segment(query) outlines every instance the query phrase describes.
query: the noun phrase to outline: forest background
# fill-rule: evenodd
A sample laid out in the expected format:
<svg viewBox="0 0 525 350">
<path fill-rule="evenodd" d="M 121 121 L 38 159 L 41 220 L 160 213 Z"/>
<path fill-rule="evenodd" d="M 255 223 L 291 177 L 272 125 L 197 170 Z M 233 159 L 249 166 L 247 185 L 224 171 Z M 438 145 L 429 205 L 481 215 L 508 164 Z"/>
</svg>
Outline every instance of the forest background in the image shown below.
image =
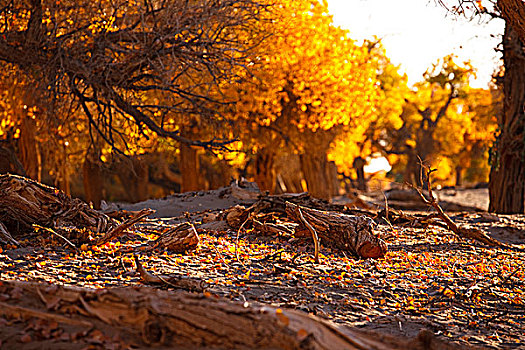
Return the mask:
<svg viewBox="0 0 525 350">
<path fill-rule="evenodd" d="M 354 188 L 367 190 L 364 167 L 371 158 L 386 157 L 393 168 L 386 174 L 376 174 L 391 181 L 421 185 L 420 162 L 437 169 L 434 182 L 444 185 L 487 182 L 490 174 L 489 156 L 500 159 L 494 142 L 503 110 L 504 67 L 495 73 L 494 83 L 486 89 L 469 87 L 476 68 L 450 54 L 429 67 L 422 80 L 412 86 L 389 59 L 379 39 L 355 42 L 350 32 L 334 25 L 326 1 L 223 1 L 212 4 L 197 1 L 175 2 L 101 1 L 96 4 L 86 1 L 34 1 L 1 3 L 1 72 L 0 131 L 2 160 L 0 172 L 14 172 L 55 186 L 67 193 L 83 198 L 99 209 L 102 200 L 135 202 L 176 192 L 216 188 L 227 184 L 232 177 L 244 177 L 256 181 L 261 189 L 272 193 L 308 191 L 318 198 L 329 198 Z M 468 15 L 498 15 L 493 5 L 476 2 L 468 9 Z M 460 6 L 450 9 L 461 15 L 466 8 Z"/>
<path fill-rule="evenodd" d="M 500 17 L 506 22 L 501 45 L 502 61 L 489 88 L 482 89 L 469 85 L 476 68 L 451 54 L 436 61 L 416 84 L 410 83 L 390 59 L 379 37 L 355 42 L 352 33 L 335 25 L 325 0 L 0 0 L 0 170 L 33 178 L 2 174 L 0 180 L 0 348 L 22 348 L 51 346 L 124 348 L 168 344 L 192 348 L 301 348 L 326 344 L 325 348 L 372 348 L 414 348 L 415 342 L 426 348 L 465 347 L 520 348 L 525 340 L 523 268 L 525 231 L 524 215 L 495 215 L 525 212 L 525 12 L 523 0 L 473 1 L 435 1 L 453 14 L 478 19 Z M 374 159 L 387 159 L 392 168 L 387 174 L 375 174 L 376 186 L 407 182 L 417 189 L 418 211 L 431 206 L 435 212 L 402 212 L 377 192 L 384 207 L 371 208 L 362 199 L 360 209 L 323 200 L 345 192 L 347 196 L 373 188 L 364 165 Z M 446 206 L 434 194 L 432 186 L 488 183 L 491 214 L 474 207 Z M 103 200 L 135 202 L 176 192 L 187 192 L 144 203 L 105 206 Z M 201 190 L 229 184 L 226 188 L 205 192 Z M 311 194 L 270 194 L 307 191 Z"/>
</svg>

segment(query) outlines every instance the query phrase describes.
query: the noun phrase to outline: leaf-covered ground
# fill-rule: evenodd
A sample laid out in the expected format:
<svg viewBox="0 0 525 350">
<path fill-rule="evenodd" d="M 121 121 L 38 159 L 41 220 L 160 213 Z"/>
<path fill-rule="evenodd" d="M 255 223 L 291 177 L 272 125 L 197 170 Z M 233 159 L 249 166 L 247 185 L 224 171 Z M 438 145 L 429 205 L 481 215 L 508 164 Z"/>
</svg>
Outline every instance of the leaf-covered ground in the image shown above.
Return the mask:
<svg viewBox="0 0 525 350">
<path fill-rule="evenodd" d="M 337 322 L 396 335 L 414 336 L 423 327 L 442 337 L 467 347 L 476 345 L 491 348 L 519 348 L 525 345 L 525 288 L 523 267 L 525 263 L 525 218 L 521 216 L 497 216 L 485 214 L 466 214 L 453 216 L 456 221 L 489 229 L 494 237 L 512 244 L 512 249 L 491 248 L 460 240 L 455 235 L 441 228 L 421 228 L 379 225 L 379 229 L 390 250 L 384 259 L 360 260 L 326 248 L 321 249 L 320 264 L 313 263 L 311 243 L 294 239 L 291 235 L 263 236 L 254 230 L 209 232 L 199 230 L 201 242 L 197 251 L 186 254 L 177 254 L 146 250 L 144 243 L 156 237 L 165 221 L 157 219 L 136 226 L 137 231 L 98 248 L 84 244 L 77 253 L 49 234 L 40 231 L 38 246 L 14 249 L 5 246 L 0 253 L 0 280 L 46 281 L 59 284 L 97 288 L 145 284 L 135 270 L 134 253 L 138 257 L 148 272 L 165 275 L 184 275 L 192 279 L 204 281 L 207 287 L 205 292 L 240 301 L 257 301 L 281 307 L 294 308 Z"/>
</svg>

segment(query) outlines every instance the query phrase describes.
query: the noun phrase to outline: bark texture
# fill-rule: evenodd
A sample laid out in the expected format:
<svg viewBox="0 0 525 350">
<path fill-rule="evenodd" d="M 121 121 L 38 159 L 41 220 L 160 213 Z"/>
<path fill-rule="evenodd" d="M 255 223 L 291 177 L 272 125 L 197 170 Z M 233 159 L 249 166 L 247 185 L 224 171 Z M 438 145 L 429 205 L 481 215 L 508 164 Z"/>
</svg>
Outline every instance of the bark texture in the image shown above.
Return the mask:
<svg viewBox="0 0 525 350">
<path fill-rule="evenodd" d="M 196 191 L 201 189 L 200 182 L 200 170 L 198 152 L 196 148 L 185 144 L 181 142 L 180 149 L 180 168 L 182 180 L 181 187 L 181 192 L 185 192 Z"/>
<path fill-rule="evenodd" d="M 511 25 L 521 42 L 525 42 L 525 2 L 522 0 L 498 0 L 497 5 L 505 21 Z"/>
<path fill-rule="evenodd" d="M 196 230 L 194 226 L 190 223 L 183 223 L 173 228 L 169 229 L 165 232 L 155 241 L 154 248 L 167 249 L 174 252 L 178 252 L 183 253 L 187 251 L 195 250 L 200 240 Z"/>
<path fill-rule="evenodd" d="M 328 161 L 324 152 L 308 152 L 300 155 L 301 169 L 304 175 L 307 185 L 308 191 L 312 196 L 323 199 L 330 199 L 336 191 L 334 187 L 337 180 L 337 174 L 334 174 L 333 169 Z"/>
<path fill-rule="evenodd" d="M 303 223 L 300 212 L 304 218 L 315 230 L 322 244 L 340 249 L 344 251 L 348 251 L 359 257 L 366 258 L 379 258 L 384 256 L 387 251 L 387 247 L 386 243 L 374 234 L 374 225 L 373 220 L 365 216 L 357 216 L 333 212 L 326 212 L 298 206 L 292 203 L 286 203 L 286 212 L 290 218 L 299 224 L 295 232 L 295 236 L 312 236 L 311 232 Z"/>
<path fill-rule="evenodd" d="M 493 151 L 489 187 L 490 202 L 489 211 L 499 213 L 525 213 L 525 87 L 525 46 L 511 26 L 507 21 L 503 39 L 503 55 L 505 71 L 503 79 L 503 85 L 504 99 L 503 112 L 499 117 L 498 124 L 501 131 L 497 138 Z"/>
<path fill-rule="evenodd" d="M 231 301 L 199 294 L 177 291 L 173 292 L 138 287 L 93 290 L 24 282 L 1 282 L 0 291 L 3 296 L 16 295 L 12 298 L 3 298 L 0 302 L 0 316 L 10 319 L 36 319 L 44 326 L 53 321 L 53 328 L 68 327 L 69 331 L 83 332 L 96 334 L 101 348 L 112 346 L 115 338 L 110 336 L 115 333 L 135 348 L 224 349 L 382 349 L 388 350 L 400 349 L 457 349 L 451 344 L 446 344 L 436 339 L 431 332 L 423 331 L 413 340 L 384 336 L 335 324 L 295 310 L 284 310 L 252 303 L 235 303 Z M 11 343 L 12 339 L 6 339 L 6 347 L 14 345 L 19 349 L 35 348 L 35 344 Z"/>
<path fill-rule="evenodd" d="M 275 161 L 275 152 L 267 147 L 262 148 L 257 152 L 255 160 L 255 180 L 259 187 L 261 191 L 268 191 L 273 194 L 276 182 Z"/>
<path fill-rule="evenodd" d="M 79 228 L 87 228 L 96 232 L 106 232 L 112 223 L 107 216 L 92 209 L 85 203 L 78 199 L 73 199 L 61 191 L 29 179 L 13 175 L 0 175 L 0 220 L 10 229 L 17 231 L 31 229 L 33 224 L 49 227 L 55 227 L 67 225 Z"/>
</svg>

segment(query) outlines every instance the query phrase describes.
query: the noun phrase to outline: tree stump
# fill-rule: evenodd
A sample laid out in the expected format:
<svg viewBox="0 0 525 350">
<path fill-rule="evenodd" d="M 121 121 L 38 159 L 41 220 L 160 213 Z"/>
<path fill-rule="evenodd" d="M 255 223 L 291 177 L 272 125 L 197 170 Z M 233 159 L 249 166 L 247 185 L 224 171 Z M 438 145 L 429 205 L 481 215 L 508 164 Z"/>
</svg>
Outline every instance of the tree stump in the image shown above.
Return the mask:
<svg viewBox="0 0 525 350">
<path fill-rule="evenodd" d="M 314 228 L 321 241 L 324 245 L 330 246 L 344 251 L 348 251 L 359 257 L 366 258 L 380 258 L 384 256 L 387 251 L 387 246 L 385 242 L 374 234 L 374 223 L 368 216 L 357 216 L 333 212 L 321 211 L 299 206 L 288 202 L 286 205 L 286 213 L 291 219 L 299 224 L 295 231 L 295 237 L 311 236 L 310 230 L 304 224 L 300 214 L 301 213 L 306 221 Z"/>
</svg>

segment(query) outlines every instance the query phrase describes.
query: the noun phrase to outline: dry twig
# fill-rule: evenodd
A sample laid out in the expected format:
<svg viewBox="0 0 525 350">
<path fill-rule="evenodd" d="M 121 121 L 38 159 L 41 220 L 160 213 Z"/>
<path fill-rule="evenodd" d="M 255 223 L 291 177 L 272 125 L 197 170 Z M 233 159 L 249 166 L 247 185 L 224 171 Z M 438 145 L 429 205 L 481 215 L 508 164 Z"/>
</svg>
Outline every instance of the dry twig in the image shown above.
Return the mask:
<svg viewBox="0 0 525 350">
<path fill-rule="evenodd" d="M 95 245 L 101 245 L 106 243 L 122 235 L 125 231 L 125 230 L 129 228 L 143 219 L 147 216 L 155 212 L 156 211 L 152 209 L 148 208 L 140 211 L 134 216 L 111 230 L 106 234 L 100 238 L 95 242 Z"/>
<path fill-rule="evenodd" d="M 311 232 L 314 243 L 314 258 L 316 263 L 318 264 L 319 262 L 319 244 L 320 246 L 319 238 L 317 233 L 310 223 L 305 219 L 299 207 L 299 206 L 296 207 L 298 215 L 302 222 L 308 229 Z"/>
<path fill-rule="evenodd" d="M 504 247 L 508 247 L 507 245 L 488 236 L 486 233 L 479 229 L 475 228 L 460 227 L 445 213 L 438 203 L 432 191 L 431 174 L 438 169 L 431 169 L 421 164 L 422 170 L 424 166 L 428 169 L 427 171 L 428 193 L 429 199 L 426 198 L 419 188 L 414 187 L 424 202 L 428 205 L 434 208 L 437 212 L 438 217 L 444 221 L 448 229 L 457 235 L 463 238 L 472 239 L 490 246 Z"/>
<path fill-rule="evenodd" d="M 65 237 L 53 230 L 53 229 L 45 227 L 35 224 L 33 224 L 33 227 L 37 229 L 41 229 L 46 231 L 60 238 L 64 241 L 70 246 L 78 252 L 80 251 L 72 242 Z"/>
</svg>

